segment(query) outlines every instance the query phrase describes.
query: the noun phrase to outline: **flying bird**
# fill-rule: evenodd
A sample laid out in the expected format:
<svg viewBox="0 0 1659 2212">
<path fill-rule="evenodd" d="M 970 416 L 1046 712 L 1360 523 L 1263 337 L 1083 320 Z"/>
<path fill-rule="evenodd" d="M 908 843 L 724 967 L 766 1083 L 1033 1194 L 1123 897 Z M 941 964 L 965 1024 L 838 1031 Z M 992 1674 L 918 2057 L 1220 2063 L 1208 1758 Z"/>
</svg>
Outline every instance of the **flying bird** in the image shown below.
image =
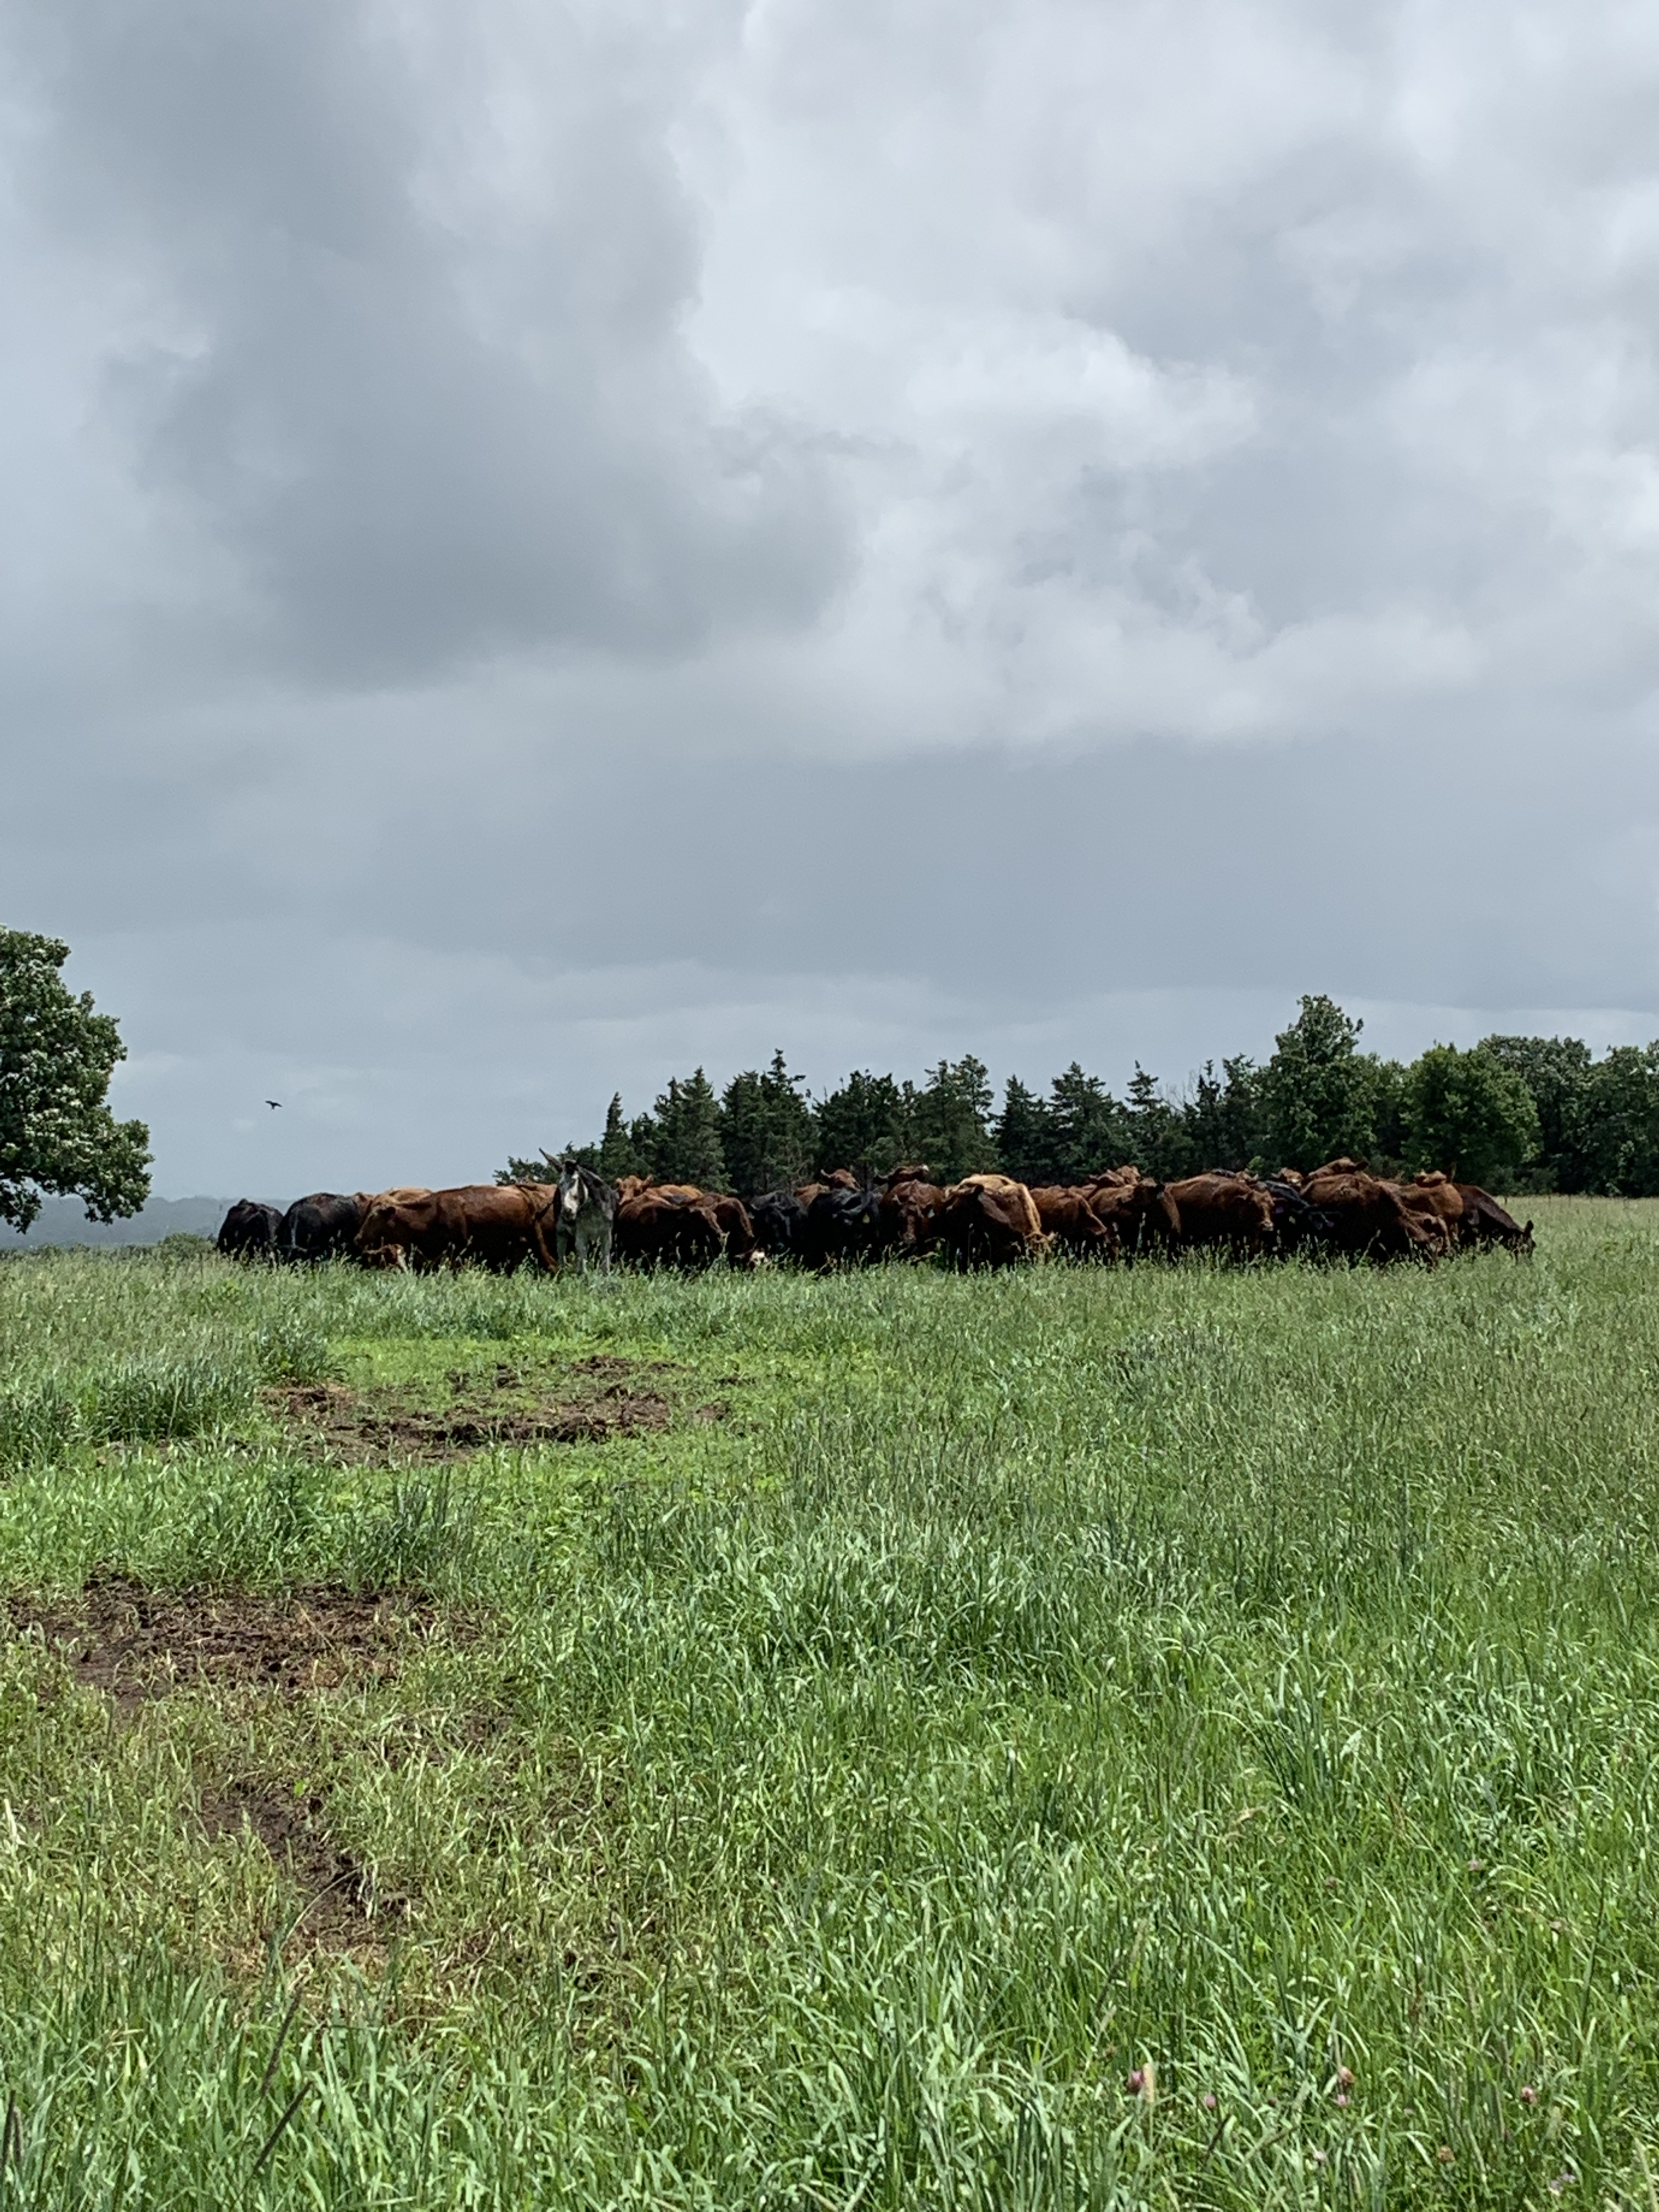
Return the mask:
<svg viewBox="0 0 1659 2212">
<path fill-rule="evenodd" d="M 280 1109 L 283 1103 L 268 1098 L 264 1102 L 268 1107 L 273 1109 Z"/>
</svg>

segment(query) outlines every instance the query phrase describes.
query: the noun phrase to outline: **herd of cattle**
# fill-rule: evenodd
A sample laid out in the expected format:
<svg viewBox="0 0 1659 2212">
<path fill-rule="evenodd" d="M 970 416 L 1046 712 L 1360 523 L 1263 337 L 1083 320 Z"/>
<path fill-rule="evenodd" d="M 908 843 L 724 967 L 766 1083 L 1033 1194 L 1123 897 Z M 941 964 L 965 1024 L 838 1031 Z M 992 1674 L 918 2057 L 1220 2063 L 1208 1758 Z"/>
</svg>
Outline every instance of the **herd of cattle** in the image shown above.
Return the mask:
<svg viewBox="0 0 1659 2212">
<path fill-rule="evenodd" d="M 1100 1261 L 1194 1250 L 1243 1259 L 1291 1255 L 1434 1261 L 1461 1249 L 1500 1243 L 1519 1255 L 1533 1251 L 1532 1223 L 1518 1224 L 1488 1192 L 1434 1173 L 1405 1182 L 1376 1177 L 1350 1158 L 1335 1159 L 1304 1176 L 1288 1170 L 1269 1178 L 1219 1170 L 1165 1184 L 1124 1165 L 1073 1186 L 1032 1188 L 1004 1176 L 982 1173 L 942 1188 L 917 1164 L 872 1180 L 843 1169 L 746 1204 L 733 1195 L 624 1176 L 614 1188 L 586 1166 L 550 1160 L 550 1182 L 307 1195 L 283 1211 L 246 1200 L 230 1209 L 216 1241 L 224 1254 L 299 1262 L 346 1256 L 371 1267 L 425 1269 L 471 1263 L 504 1273 L 529 1263 L 550 1271 L 564 1264 L 680 1267 L 792 1262 L 816 1270 L 890 1259 L 938 1258 L 961 1267 L 1003 1267 L 1054 1255 Z"/>
</svg>

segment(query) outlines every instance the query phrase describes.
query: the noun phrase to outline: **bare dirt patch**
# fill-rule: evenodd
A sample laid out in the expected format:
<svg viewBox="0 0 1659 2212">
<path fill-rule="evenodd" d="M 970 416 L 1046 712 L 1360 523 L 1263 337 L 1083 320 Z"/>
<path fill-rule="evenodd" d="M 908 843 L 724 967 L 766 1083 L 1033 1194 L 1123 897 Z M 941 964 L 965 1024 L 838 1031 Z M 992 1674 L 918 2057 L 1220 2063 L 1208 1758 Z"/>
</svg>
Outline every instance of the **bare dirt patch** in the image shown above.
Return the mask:
<svg viewBox="0 0 1659 2212">
<path fill-rule="evenodd" d="M 199 1809 L 203 1830 L 210 1840 L 251 1831 L 290 1879 L 304 1901 L 291 1932 L 306 1942 L 347 1945 L 368 1935 L 374 1923 L 375 1901 L 367 1872 L 331 1838 L 325 1825 L 325 1801 L 319 1796 L 303 1796 L 263 1781 L 244 1779 L 203 1795 Z M 392 1900 L 392 1911 L 399 1921 L 408 1917 L 407 1900 Z"/>
<path fill-rule="evenodd" d="M 356 1389 L 334 1384 L 280 1387 L 264 1393 L 266 1401 L 307 1449 L 337 1461 L 366 1465 L 441 1463 L 495 1448 L 603 1442 L 614 1437 L 666 1430 L 676 1419 L 676 1407 L 645 1378 L 665 1369 L 665 1363 L 642 1364 L 597 1354 L 565 1367 L 556 1378 L 535 1379 L 507 1364 L 473 1375 L 453 1370 L 445 1378 L 446 1402 L 422 1402 L 410 1388 L 387 1387 Z M 702 1422 L 725 1418 L 724 1404 L 694 1407 L 685 1418 Z"/>
<path fill-rule="evenodd" d="M 434 1609 L 407 1595 L 374 1596 L 323 1584 L 270 1596 L 234 1591 L 158 1591 L 125 1576 L 95 1577 L 75 1599 L 41 1603 L 21 1596 L 7 1601 L 14 1633 L 33 1630 L 61 1649 L 77 1682 L 104 1692 L 123 1712 L 180 1688 L 257 1686 L 292 1698 L 392 1674 L 434 1624 Z"/>
</svg>

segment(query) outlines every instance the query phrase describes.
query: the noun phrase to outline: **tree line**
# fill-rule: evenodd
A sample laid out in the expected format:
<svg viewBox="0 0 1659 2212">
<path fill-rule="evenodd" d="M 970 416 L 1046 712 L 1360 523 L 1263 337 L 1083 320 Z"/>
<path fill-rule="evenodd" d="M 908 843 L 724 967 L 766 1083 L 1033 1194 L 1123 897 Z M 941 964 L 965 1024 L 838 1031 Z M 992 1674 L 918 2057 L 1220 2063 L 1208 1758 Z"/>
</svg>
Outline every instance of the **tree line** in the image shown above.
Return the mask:
<svg viewBox="0 0 1659 2212">
<path fill-rule="evenodd" d="M 1073 1182 L 1103 1165 L 1130 1163 L 1165 1181 L 1213 1168 L 1306 1170 L 1345 1153 L 1389 1176 L 1437 1169 L 1494 1190 L 1659 1195 L 1659 1044 L 1613 1047 L 1598 1060 L 1580 1039 L 1492 1035 L 1468 1049 L 1437 1043 L 1407 1065 L 1361 1049 L 1362 1024 L 1326 995 L 1307 994 L 1265 1064 L 1243 1055 L 1210 1063 L 1178 1090 L 1139 1066 L 1121 1098 L 1074 1060 L 1041 1092 L 1010 1077 L 998 1102 L 985 1065 L 972 1055 L 939 1061 L 920 1083 L 862 1070 L 818 1099 L 775 1052 L 769 1067 L 737 1073 L 718 1093 L 702 1068 L 672 1079 L 650 1111 L 629 1118 L 616 1095 L 599 1139 L 565 1152 L 613 1180 L 629 1173 L 752 1195 L 805 1179 L 816 1169 L 846 1166 L 878 1175 L 903 1161 L 924 1161 L 945 1181 L 997 1169 L 1032 1184 Z M 538 1180 L 545 1164 L 513 1159 L 499 1179 Z"/>
</svg>

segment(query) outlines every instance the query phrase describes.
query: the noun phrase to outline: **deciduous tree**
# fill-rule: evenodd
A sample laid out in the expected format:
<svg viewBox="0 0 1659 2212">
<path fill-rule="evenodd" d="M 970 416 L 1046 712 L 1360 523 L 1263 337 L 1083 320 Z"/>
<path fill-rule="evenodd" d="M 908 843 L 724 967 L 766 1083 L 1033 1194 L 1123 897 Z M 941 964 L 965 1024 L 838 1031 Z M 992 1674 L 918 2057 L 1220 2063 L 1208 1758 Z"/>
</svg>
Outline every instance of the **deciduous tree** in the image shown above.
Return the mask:
<svg viewBox="0 0 1659 2212">
<path fill-rule="evenodd" d="M 138 1212 L 149 1194 L 149 1130 L 143 1121 L 115 1120 L 106 1099 L 112 1071 L 126 1054 L 113 1018 L 96 1012 L 90 994 L 72 994 L 60 975 L 70 949 L 61 941 L 25 931 L 0 931 L 0 1218 L 21 1231 L 33 1222 L 45 1194 L 81 1197 L 89 1218 L 106 1222 Z"/>
<path fill-rule="evenodd" d="M 1539 1134 L 1538 1115 L 1529 1087 L 1515 1069 L 1480 1047 L 1464 1052 L 1451 1045 L 1436 1044 L 1425 1052 L 1405 1073 L 1401 1112 L 1404 1161 L 1408 1170 L 1434 1169 L 1498 1191 L 1510 1188 L 1522 1164 L 1535 1152 Z"/>
</svg>

